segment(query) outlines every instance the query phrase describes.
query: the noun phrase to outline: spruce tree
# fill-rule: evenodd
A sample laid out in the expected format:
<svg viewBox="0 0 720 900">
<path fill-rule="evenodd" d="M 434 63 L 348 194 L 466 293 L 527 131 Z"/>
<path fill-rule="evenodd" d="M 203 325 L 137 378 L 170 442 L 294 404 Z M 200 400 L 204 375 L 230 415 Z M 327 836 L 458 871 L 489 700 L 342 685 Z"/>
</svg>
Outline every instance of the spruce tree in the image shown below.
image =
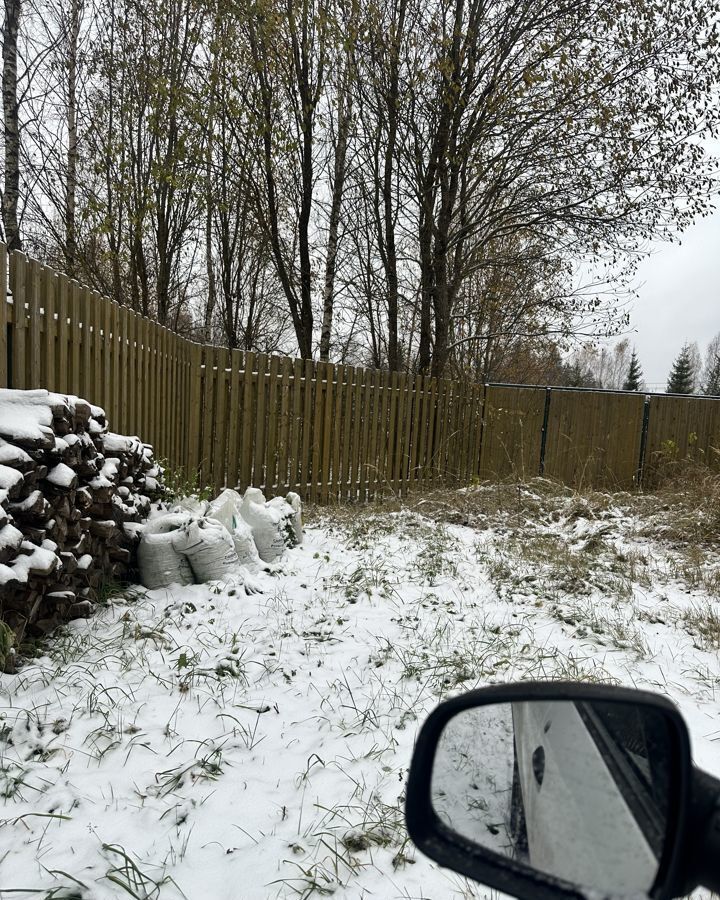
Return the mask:
<svg viewBox="0 0 720 900">
<path fill-rule="evenodd" d="M 627 374 L 623 386 L 623 390 L 628 391 L 639 391 L 641 387 L 642 375 L 642 370 L 635 349 L 633 349 Z"/>
<path fill-rule="evenodd" d="M 716 396 L 720 397 L 720 352 L 715 357 L 707 372 L 703 386 L 703 393 L 710 396 Z"/>
<path fill-rule="evenodd" d="M 690 345 L 686 343 L 681 350 L 674 362 L 668 379 L 666 393 L 685 394 L 692 394 L 695 386 L 695 374 Z"/>
</svg>

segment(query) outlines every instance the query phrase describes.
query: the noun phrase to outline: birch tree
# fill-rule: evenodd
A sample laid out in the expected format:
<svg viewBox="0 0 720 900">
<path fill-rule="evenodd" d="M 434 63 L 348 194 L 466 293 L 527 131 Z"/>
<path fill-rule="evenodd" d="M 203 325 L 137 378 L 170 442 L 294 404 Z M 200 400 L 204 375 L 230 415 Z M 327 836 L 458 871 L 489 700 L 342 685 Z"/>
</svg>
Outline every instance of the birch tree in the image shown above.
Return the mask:
<svg viewBox="0 0 720 900">
<path fill-rule="evenodd" d="M 3 68 L 2 83 L 3 105 L 4 147 L 4 177 L 2 197 L 2 218 L 5 242 L 10 250 L 22 250 L 18 213 L 20 194 L 20 137 L 18 83 L 18 39 L 23 0 L 5 0 L 3 28 Z"/>
</svg>

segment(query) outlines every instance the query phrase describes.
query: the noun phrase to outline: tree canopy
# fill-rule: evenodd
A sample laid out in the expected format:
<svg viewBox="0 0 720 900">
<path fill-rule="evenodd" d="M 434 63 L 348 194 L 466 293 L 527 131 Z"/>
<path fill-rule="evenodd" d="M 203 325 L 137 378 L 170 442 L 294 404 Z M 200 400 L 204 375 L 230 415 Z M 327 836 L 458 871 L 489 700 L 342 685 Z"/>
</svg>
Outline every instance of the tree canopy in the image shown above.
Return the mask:
<svg viewBox="0 0 720 900">
<path fill-rule="evenodd" d="M 249 350 L 278 350 L 398 369 L 489 377 L 566 347 L 569 338 L 612 334 L 627 321 L 624 303 L 640 253 L 650 239 L 669 239 L 708 210 L 718 167 L 700 138 L 718 128 L 720 0 L 386 0 L 110 0 L 8 0 L 5 6 L 3 65 L 4 129 L 3 235 L 114 299 L 191 336 Z"/>
</svg>

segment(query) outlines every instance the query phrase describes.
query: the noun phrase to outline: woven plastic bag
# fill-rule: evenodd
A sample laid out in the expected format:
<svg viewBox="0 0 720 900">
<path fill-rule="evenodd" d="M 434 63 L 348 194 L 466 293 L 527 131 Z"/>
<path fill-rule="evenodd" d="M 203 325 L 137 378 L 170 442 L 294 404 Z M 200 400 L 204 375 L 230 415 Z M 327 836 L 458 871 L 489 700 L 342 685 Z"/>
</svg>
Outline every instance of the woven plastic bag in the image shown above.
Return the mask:
<svg viewBox="0 0 720 900">
<path fill-rule="evenodd" d="M 188 514 L 172 514 L 151 521 L 145 525 L 138 548 L 138 565 L 142 584 L 149 589 L 166 587 L 172 584 L 188 585 L 194 582 L 192 569 L 188 561 L 175 544 L 181 530 L 192 520 Z"/>
<path fill-rule="evenodd" d="M 260 558 L 254 540 L 252 530 L 241 514 L 241 510 L 243 499 L 239 493 L 231 489 L 224 489 L 208 506 L 206 513 L 207 517 L 217 521 L 225 527 L 231 535 L 240 565 L 245 566 L 254 571 L 258 569 L 260 564 Z"/>
<path fill-rule="evenodd" d="M 176 540 L 176 547 L 187 558 L 196 582 L 202 583 L 237 575 L 240 564 L 234 546 L 233 539 L 227 529 L 219 522 L 209 518 L 197 518 L 190 521 L 181 529 Z"/>
<path fill-rule="evenodd" d="M 274 507 L 268 505 L 262 492 L 256 488 L 248 488 L 245 492 L 240 510 L 242 517 L 252 530 L 252 534 L 260 559 L 267 563 L 273 562 L 281 556 L 286 547 L 285 535 L 283 531 L 283 514 Z"/>
</svg>

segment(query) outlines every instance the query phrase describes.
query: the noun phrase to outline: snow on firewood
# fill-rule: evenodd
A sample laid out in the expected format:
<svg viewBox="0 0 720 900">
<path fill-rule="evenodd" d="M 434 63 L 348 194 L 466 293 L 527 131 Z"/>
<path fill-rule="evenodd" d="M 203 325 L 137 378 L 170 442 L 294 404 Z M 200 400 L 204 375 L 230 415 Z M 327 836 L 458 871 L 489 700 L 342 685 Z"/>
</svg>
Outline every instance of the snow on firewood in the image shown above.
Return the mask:
<svg viewBox="0 0 720 900">
<path fill-rule="evenodd" d="M 48 631 L 60 623 L 91 612 L 101 584 L 124 579 L 129 572 L 133 550 L 140 537 L 136 527 L 148 517 L 151 500 L 162 492 L 161 471 L 154 461 L 152 449 L 136 437 L 125 437 L 108 431 L 104 410 L 80 398 L 43 391 L 0 390 L 0 616 L 19 639 Z"/>
</svg>

